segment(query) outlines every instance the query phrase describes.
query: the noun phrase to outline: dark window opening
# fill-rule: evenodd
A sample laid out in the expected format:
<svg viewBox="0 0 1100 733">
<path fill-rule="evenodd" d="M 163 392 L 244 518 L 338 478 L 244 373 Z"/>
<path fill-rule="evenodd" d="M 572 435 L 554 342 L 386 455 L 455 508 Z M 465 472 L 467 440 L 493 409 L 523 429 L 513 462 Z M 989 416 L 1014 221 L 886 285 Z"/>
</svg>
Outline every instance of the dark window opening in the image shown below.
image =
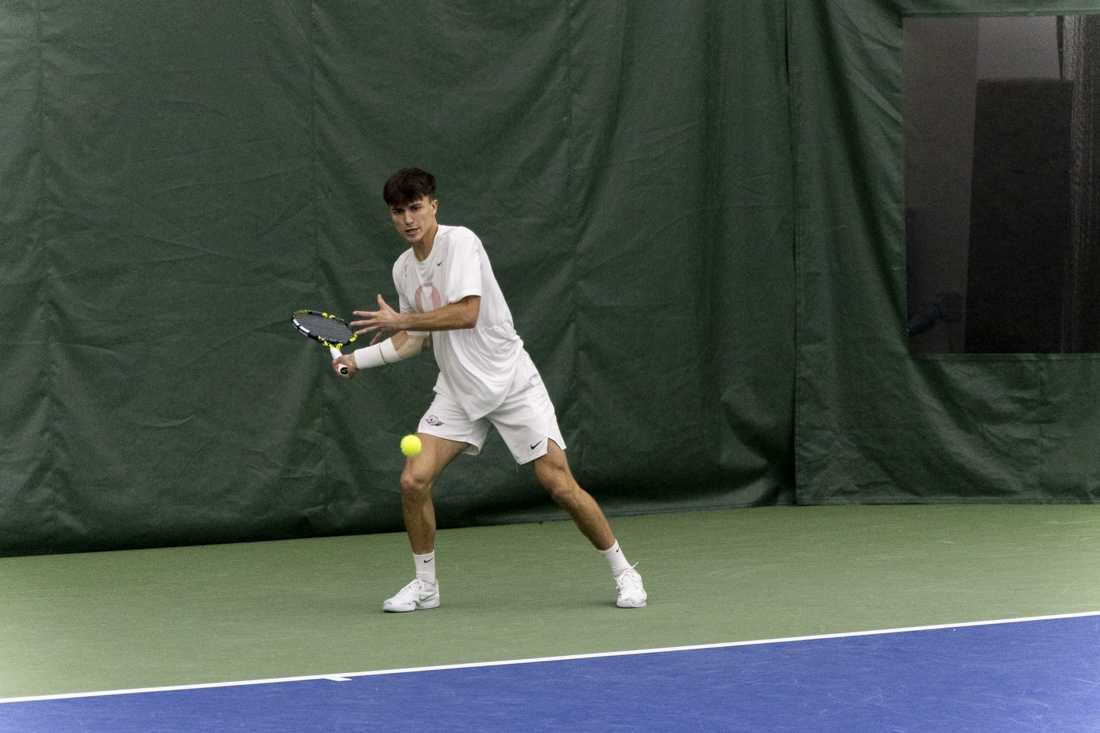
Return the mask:
<svg viewBox="0 0 1100 733">
<path fill-rule="evenodd" d="M 913 353 L 1076 353 L 1100 350 L 1100 144 L 1100 15 L 906 18 L 904 30 L 905 220 L 909 344 Z"/>
</svg>

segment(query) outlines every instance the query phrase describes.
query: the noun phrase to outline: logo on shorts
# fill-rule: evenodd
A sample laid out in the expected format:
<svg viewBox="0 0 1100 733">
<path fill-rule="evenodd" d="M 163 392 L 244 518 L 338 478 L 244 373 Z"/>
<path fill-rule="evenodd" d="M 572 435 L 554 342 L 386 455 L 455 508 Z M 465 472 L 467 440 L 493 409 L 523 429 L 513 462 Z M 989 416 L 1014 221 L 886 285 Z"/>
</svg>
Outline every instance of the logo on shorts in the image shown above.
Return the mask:
<svg viewBox="0 0 1100 733">
<path fill-rule="evenodd" d="M 425 419 L 426 423 L 433 426 L 440 426 L 444 424 L 439 418 L 434 415 L 428 415 Z"/>
<path fill-rule="evenodd" d="M 530 450 L 534 450 L 544 441 L 540 440 L 534 444 L 529 446 Z"/>
</svg>

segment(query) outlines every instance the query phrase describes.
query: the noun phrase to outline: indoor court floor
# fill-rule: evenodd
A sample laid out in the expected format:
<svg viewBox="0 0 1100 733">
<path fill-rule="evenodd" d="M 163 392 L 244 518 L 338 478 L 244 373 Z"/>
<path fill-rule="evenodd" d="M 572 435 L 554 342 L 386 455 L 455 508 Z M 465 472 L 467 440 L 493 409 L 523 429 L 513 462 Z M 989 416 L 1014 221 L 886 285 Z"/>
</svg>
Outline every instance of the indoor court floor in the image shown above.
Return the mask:
<svg viewBox="0 0 1100 733">
<path fill-rule="evenodd" d="M 411 560 L 403 533 L 274 542 L 0 559 L 0 731 L 309 731 L 423 728 L 450 730 L 1100 731 L 1100 507 L 1092 505 L 936 505 L 755 508 L 614 518 L 617 537 L 645 579 L 651 603 L 642 610 L 617 610 L 606 564 L 568 522 L 443 530 L 437 546 L 442 607 L 410 614 L 383 614 L 380 602 L 409 579 Z"/>
</svg>

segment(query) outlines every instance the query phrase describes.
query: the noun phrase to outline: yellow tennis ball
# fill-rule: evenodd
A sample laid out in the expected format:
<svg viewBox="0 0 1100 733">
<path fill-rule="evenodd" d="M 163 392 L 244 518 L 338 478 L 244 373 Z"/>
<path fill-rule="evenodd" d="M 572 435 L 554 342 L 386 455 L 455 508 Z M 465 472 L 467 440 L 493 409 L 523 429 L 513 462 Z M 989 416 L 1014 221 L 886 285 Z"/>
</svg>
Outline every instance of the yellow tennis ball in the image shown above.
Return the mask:
<svg viewBox="0 0 1100 733">
<path fill-rule="evenodd" d="M 414 457 L 420 453 L 422 449 L 422 443 L 418 436 L 411 434 L 404 436 L 400 442 L 400 448 L 402 453 L 408 457 Z"/>
</svg>

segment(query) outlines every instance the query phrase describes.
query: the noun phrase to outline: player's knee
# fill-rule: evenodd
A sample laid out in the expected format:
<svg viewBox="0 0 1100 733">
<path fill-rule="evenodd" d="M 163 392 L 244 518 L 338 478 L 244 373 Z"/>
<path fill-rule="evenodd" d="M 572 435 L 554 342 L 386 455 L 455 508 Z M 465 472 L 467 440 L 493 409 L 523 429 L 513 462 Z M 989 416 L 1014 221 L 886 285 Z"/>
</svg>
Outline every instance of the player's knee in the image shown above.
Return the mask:
<svg viewBox="0 0 1100 733">
<path fill-rule="evenodd" d="M 418 500 L 425 498 L 430 494 L 431 482 L 430 477 L 410 470 L 407 470 L 402 473 L 400 480 L 400 486 L 403 497 Z"/>
<path fill-rule="evenodd" d="M 578 487 L 566 471 L 544 471 L 539 477 L 540 483 L 554 501 L 561 505 L 568 505 L 575 495 Z"/>
</svg>

